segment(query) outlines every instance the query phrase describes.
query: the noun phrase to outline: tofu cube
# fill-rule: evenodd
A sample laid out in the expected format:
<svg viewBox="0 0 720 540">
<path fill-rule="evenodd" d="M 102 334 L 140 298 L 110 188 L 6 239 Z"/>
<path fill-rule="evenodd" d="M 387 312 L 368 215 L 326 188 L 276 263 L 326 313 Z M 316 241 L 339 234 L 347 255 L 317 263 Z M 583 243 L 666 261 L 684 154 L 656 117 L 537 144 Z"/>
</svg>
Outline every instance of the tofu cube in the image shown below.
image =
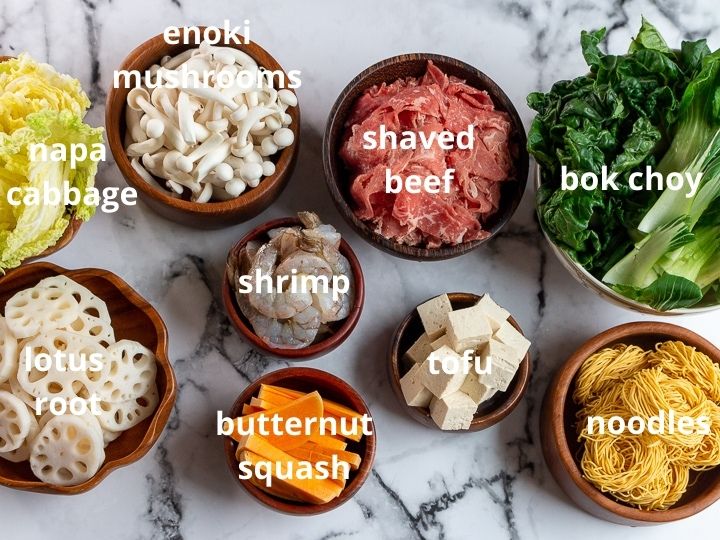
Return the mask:
<svg viewBox="0 0 720 540">
<path fill-rule="evenodd" d="M 457 391 L 442 398 L 434 399 L 430 405 L 430 413 L 432 418 L 439 427 L 444 430 L 460 430 L 469 428 L 478 407 L 471 398 L 463 392 Z"/>
<path fill-rule="evenodd" d="M 423 333 L 408 350 L 405 355 L 413 361 L 414 363 L 421 364 L 435 348 L 431 346 L 431 341 L 429 337 L 426 333 Z"/>
<path fill-rule="evenodd" d="M 531 342 L 524 337 L 511 323 L 506 320 L 494 334 L 494 339 L 500 341 L 514 350 L 516 354 L 518 364 L 528 352 Z"/>
<path fill-rule="evenodd" d="M 445 331 L 445 325 L 447 314 L 453 310 L 447 294 L 443 294 L 428 301 L 418 306 L 417 310 L 421 319 L 424 328 L 430 339 L 434 340 L 440 337 Z"/>
<path fill-rule="evenodd" d="M 432 350 L 436 351 L 444 346 L 452 348 L 451 345 L 450 340 L 447 334 L 444 334 L 431 343 Z"/>
<path fill-rule="evenodd" d="M 447 334 L 444 334 L 439 338 L 431 343 L 433 350 L 437 350 L 444 346 L 448 347 L 453 348 L 450 339 Z M 463 356 L 466 350 L 472 351 L 473 355 L 475 352 L 475 347 L 469 347 L 467 348 L 462 348 L 454 351 Z"/>
<path fill-rule="evenodd" d="M 477 306 L 472 307 L 459 310 L 448 313 L 447 332 L 454 350 L 463 350 L 475 348 L 489 341 L 492 335 L 492 330 L 489 322 L 482 309 Z"/>
<path fill-rule="evenodd" d="M 495 394 L 497 390 L 486 385 L 480 382 L 480 376 L 475 370 L 471 370 L 460 389 L 460 391 L 468 395 L 472 399 L 476 406 L 490 399 Z"/>
<path fill-rule="evenodd" d="M 522 357 L 519 357 L 515 349 L 493 337 L 482 350 L 481 359 L 481 367 L 483 364 L 483 359 L 488 356 L 493 358 L 493 362 L 501 361 L 517 368 L 522 360 Z"/>
<path fill-rule="evenodd" d="M 488 294 L 485 294 L 476 305 L 478 306 L 487 317 L 493 332 L 497 331 L 505 321 L 509 318 L 510 314 L 507 310 L 497 305 Z"/>
<path fill-rule="evenodd" d="M 411 368 L 400 380 L 400 384 L 403 395 L 408 405 L 416 407 L 427 407 L 433 397 L 432 393 L 421 383 L 421 364 L 413 364 Z"/>
<path fill-rule="evenodd" d="M 470 370 L 469 362 L 446 345 L 431 354 L 422 365 L 421 378 L 422 383 L 434 396 L 441 398 L 459 390 L 465 380 L 466 374 Z M 431 373 L 431 365 L 438 372 L 436 373 Z"/>
<path fill-rule="evenodd" d="M 512 381 L 518 368 L 518 364 L 514 364 L 506 359 L 507 354 L 513 355 L 514 351 L 505 345 L 492 339 L 484 350 L 481 359 L 481 373 L 478 379 L 485 385 L 502 391 L 506 390 Z"/>
</svg>

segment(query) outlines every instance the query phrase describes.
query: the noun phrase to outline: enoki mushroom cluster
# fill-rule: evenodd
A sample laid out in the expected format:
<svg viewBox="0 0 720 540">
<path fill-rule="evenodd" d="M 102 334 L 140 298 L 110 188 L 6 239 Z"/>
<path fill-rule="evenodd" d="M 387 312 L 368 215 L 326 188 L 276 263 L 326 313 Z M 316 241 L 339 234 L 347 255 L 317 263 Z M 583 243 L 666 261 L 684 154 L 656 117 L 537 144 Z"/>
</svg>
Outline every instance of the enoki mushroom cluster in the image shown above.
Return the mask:
<svg viewBox="0 0 720 540">
<path fill-rule="evenodd" d="M 227 47 L 216 47 L 204 42 L 197 48 L 188 50 L 174 57 L 164 57 L 160 65 L 151 66 L 151 90 L 143 86 L 135 87 L 128 93 L 125 117 L 127 127 L 126 150 L 135 171 L 151 185 L 163 185 L 176 197 L 189 196 L 192 201 L 202 203 L 239 197 L 246 189 L 257 187 L 263 178 L 275 173 L 274 155 L 294 143 L 294 133 L 289 127 L 292 121 L 288 108 L 297 106 L 297 99 L 292 90 L 285 88 L 277 89 L 273 73 L 257 65 L 253 58 L 239 50 Z"/>
</svg>

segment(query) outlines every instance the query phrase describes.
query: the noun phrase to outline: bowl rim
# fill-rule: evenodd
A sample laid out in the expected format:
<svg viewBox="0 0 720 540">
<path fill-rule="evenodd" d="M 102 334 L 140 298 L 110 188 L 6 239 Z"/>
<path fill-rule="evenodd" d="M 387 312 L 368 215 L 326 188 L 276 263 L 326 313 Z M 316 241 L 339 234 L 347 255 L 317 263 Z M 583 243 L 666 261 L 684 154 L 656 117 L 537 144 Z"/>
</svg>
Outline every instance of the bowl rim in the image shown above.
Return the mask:
<svg viewBox="0 0 720 540">
<path fill-rule="evenodd" d="M 526 147 L 527 137 L 522 119 L 510 97 L 494 80 L 481 70 L 456 58 L 440 54 L 419 52 L 396 55 L 377 62 L 366 68 L 350 80 L 337 97 L 328 115 L 322 142 L 322 155 L 325 181 L 334 203 L 345 220 L 365 241 L 387 253 L 404 259 L 427 261 L 444 260 L 463 255 L 471 251 L 495 237 L 512 218 L 520 204 L 526 188 L 529 174 L 529 154 Z M 514 161 L 516 165 L 515 177 L 509 182 L 517 182 L 518 195 L 511 201 L 506 214 L 495 226 L 493 231 L 485 238 L 462 243 L 454 246 L 444 246 L 432 249 L 415 246 L 409 246 L 392 241 L 375 232 L 363 221 L 356 217 L 351 207 L 339 187 L 340 178 L 336 178 L 333 155 L 337 154 L 335 141 L 330 136 L 336 125 L 344 123 L 345 118 L 338 118 L 338 112 L 350 95 L 358 86 L 362 86 L 370 75 L 387 66 L 413 62 L 418 60 L 432 61 L 438 65 L 451 63 L 476 78 L 485 79 L 494 86 L 491 90 L 504 98 L 509 106 L 509 110 L 500 109 L 510 117 L 519 154 Z"/>
<path fill-rule="evenodd" d="M 496 407 L 484 413 L 474 415 L 470 428 L 466 430 L 443 430 L 431 419 L 428 407 L 416 407 L 408 405 L 405 400 L 400 385 L 400 365 L 402 358 L 399 348 L 402 336 L 407 330 L 412 321 L 419 318 L 416 305 L 398 326 L 392 336 L 387 356 L 388 373 L 393 392 L 399 403 L 410 417 L 427 427 L 450 433 L 464 433 L 484 430 L 500 422 L 512 413 L 522 400 L 529 386 L 532 368 L 532 361 L 529 350 L 525 355 L 511 383 L 513 387 L 512 392 L 503 392 L 503 399 L 497 403 Z M 460 292 L 450 292 L 446 293 L 451 301 L 479 301 L 486 293 L 479 295 L 474 293 Z M 507 319 L 520 333 L 524 335 L 523 331 L 515 319 L 511 316 Z M 426 301 L 436 297 L 437 295 L 427 299 Z"/>
<path fill-rule="evenodd" d="M 662 316 L 669 316 L 706 313 L 720 309 L 720 304 L 697 307 L 679 308 L 667 311 L 659 311 L 646 304 L 627 298 L 609 287 L 594 276 L 578 263 L 568 256 L 561 248 L 557 246 L 543 226 L 538 211 L 537 203 L 535 201 L 535 210 L 542 233 L 554 254 L 563 267 L 582 285 L 604 299 L 618 306 L 640 313 Z M 536 161 L 535 165 L 534 183 L 536 194 L 542 183 L 542 168 Z"/>
<path fill-rule="evenodd" d="M 341 323 L 337 331 L 327 338 L 302 349 L 285 349 L 272 347 L 259 338 L 253 330 L 246 324 L 237 304 L 234 294 L 231 289 L 227 265 L 224 273 L 222 287 L 222 294 L 226 312 L 240 335 L 254 347 L 274 356 L 299 361 L 312 359 L 330 352 L 342 344 L 350 335 L 358 324 L 364 306 L 365 290 L 364 276 L 361 265 L 356 255 L 345 238 L 341 238 L 339 252 L 348 259 L 355 281 L 355 290 L 354 303 L 348 316 Z M 228 252 L 228 257 L 236 253 L 250 241 L 266 234 L 269 230 L 280 227 L 299 225 L 301 221 L 296 217 L 284 217 L 271 220 L 257 226 L 248 232 L 238 240 Z"/>
<path fill-rule="evenodd" d="M 291 173 L 292 165 L 298 154 L 300 139 L 300 103 L 288 109 L 292 122 L 289 127 L 293 132 L 295 139 L 292 145 L 283 149 L 278 155 L 275 172 L 269 177 L 265 177 L 256 188 L 248 189 L 238 197 L 224 201 L 210 201 L 204 204 L 172 197 L 166 189 L 158 181 L 156 186 L 148 184 L 132 167 L 125 151 L 121 126 L 124 121 L 124 113 L 127 106 L 125 99 L 126 89 L 111 87 L 107 95 L 105 111 L 106 134 L 109 147 L 117 165 L 127 184 L 138 190 L 145 196 L 164 205 L 199 217 L 229 214 L 248 205 L 258 202 L 265 194 L 278 185 L 282 185 L 285 175 Z M 134 48 L 123 60 L 118 70 L 130 70 L 137 69 L 142 73 L 161 58 L 157 58 L 146 66 L 135 66 L 147 50 L 151 50 L 157 46 L 166 46 L 165 53 L 170 50 L 179 52 L 197 47 L 192 44 L 180 44 L 172 45 L 165 43 L 162 32 L 146 40 Z M 265 67 L 274 70 L 282 70 L 287 80 L 287 74 L 284 69 L 271 54 L 257 43 L 253 41 L 248 44 L 230 44 L 226 46 L 240 50 L 257 60 L 258 55 L 267 55 L 269 61 Z M 124 102 L 118 107 L 117 116 L 114 112 L 116 101 Z M 117 118 L 116 129 L 110 129 Z M 198 25 L 200 32 L 207 27 Z M 296 94 L 294 89 L 289 89 Z"/>
<path fill-rule="evenodd" d="M 84 493 L 96 487 L 110 474 L 117 469 L 127 466 L 138 461 L 146 455 L 158 440 L 168 422 L 175 402 L 177 391 L 177 384 L 172 364 L 169 358 L 167 327 L 157 311 L 147 300 L 121 278 L 109 270 L 94 268 L 67 269 L 49 262 L 34 262 L 9 271 L 5 276 L 0 277 L 0 285 L 4 285 L 20 273 L 29 274 L 45 271 L 58 275 L 72 276 L 91 276 L 105 280 L 122 292 L 125 300 L 135 308 L 144 312 L 151 320 L 157 336 L 157 345 L 154 352 L 158 360 L 158 367 L 162 369 L 166 379 L 166 388 L 159 401 L 145 434 L 134 451 L 126 456 L 110 460 L 106 459 L 95 475 L 85 482 L 72 486 L 57 486 L 37 480 L 9 480 L 0 476 L 0 484 L 10 488 L 48 494 L 73 495 Z"/>
<path fill-rule="evenodd" d="M 298 503 L 281 499 L 268 494 L 246 480 L 241 480 L 236 473 L 238 461 L 235 457 L 234 441 L 228 436 L 223 436 L 224 451 L 229 472 L 250 496 L 267 507 L 283 513 L 295 515 L 316 515 L 331 511 L 350 500 L 363 485 L 371 472 L 376 453 L 377 439 L 376 425 L 368 407 L 361 395 L 348 383 L 336 375 L 320 369 L 304 367 L 286 367 L 265 374 L 249 384 L 237 397 L 228 413 L 231 418 L 256 394 L 261 384 L 276 384 L 287 379 L 304 379 L 310 382 L 321 379 L 331 383 L 337 391 L 357 408 L 359 414 L 367 414 L 370 418 L 371 435 L 364 435 L 365 447 L 361 465 L 355 475 L 338 497 L 324 504 Z"/>
<path fill-rule="evenodd" d="M 558 449 L 559 460 L 573 483 L 581 492 L 603 510 L 625 519 L 640 523 L 663 523 L 679 520 L 697 514 L 720 499 L 720 478 L 714 485 L 683 505 L 659 511 L 641 510 L 616 501 L 603 493 L 583 478 L 582 473 L 574 458 L 568 442 L 569 432 L 566 428 L 564 417 L 564 411 L 567 401 L 572 399 L 570 389 L 583 362 L 594 353 L 612 343 L 623 339 L 631 341 L 634 336 L 653 334 L 660 336 L 669 336 L 704 351 L 716 364 L 720 364 L 720 350 L 705 338 L 686 328 L 669 323 L 656 321 L 627 322 L 608 329 L 590 338 L 571 354 L 558 370 L 550 384 L 544 406 L 549 406 L 551 436 Z"/>
</svg>

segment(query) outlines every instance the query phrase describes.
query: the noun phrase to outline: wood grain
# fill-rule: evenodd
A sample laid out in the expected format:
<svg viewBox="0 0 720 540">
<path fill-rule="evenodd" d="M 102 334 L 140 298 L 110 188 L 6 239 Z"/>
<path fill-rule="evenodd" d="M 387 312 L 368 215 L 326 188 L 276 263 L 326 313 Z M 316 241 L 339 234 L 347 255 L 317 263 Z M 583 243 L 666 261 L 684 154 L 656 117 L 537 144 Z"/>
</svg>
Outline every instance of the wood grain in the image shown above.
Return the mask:
<svg viewBox="0 0 720 540">
<path fill-rule="evenodd" d="M 345 219 L 360 236 L 374 246 L 390 254 L 412 260 L 420 261 L 449 259 L 469 252 L 492 238 L 509 220 L 517 208 L 524 193 L 528 175 L 529 157 L 526 147 L 526 137 L 521 118 L 511 100 L 493 80 L 481 71 L 465 63 L 450 57 L 433 54 L 417 53 L 392 57 L 371 66 L 355 77 L 340 94 L 330 112 L 323 140 L 323 160 L 326 182 L 334 202 Z M 491 233 L 486 239 L 432 249 L 403 245 L 388 239 L 377 233 L 365 222 L 355 216 L 350 191 L 352 174 L 345 167 L 339 154 L 344 138 L 347 120 L 357 98 L 367 89 L 377 84 L 388 83 L 404 77 L 422 77 L 426 71 L 429 59 L 446 74 L 464 79 L 469 85 L 488 92 L 497 110 L 506 112 L 510 117 L 512 124 L 511 143 L 516 154 L 514 178 L 502 183 L 500 210 L 487 221 L 483 228 Z"/>
<path fill-rule="evenodd" d="M 272 347 L 256 335 L 249 322 L 240 310 L 235 297 L 227 267 L 222 286 L 222 295 L 226 311 L 234 326 L 242 337 L 254 347 L 272 355 L 290 360 L 307 360 L 319 357 L 339 347 L 350 335 L 358 323 L 364 304 L 364 278 L 360 263 L 349 244 L 343 238 L 340 245 L 339 252 L 349 261 L 355 282 L 355 293 L 353 301 L 353 305 L 347 318 L 341 321 L 336 321 L 330 325 L 333 333 L 328 337 L 301 349 L 285 349 Z M 252 230 L 237 242 L 229 252 L 228 258 L 237 258 L 238 254 L 247 243 L 253 240 L 264 242 L 268 241 L 267 232 L 275 228 L 301 225 L 299 218 L 280 218 L 261 225 Z"/>
<path fill-rule="evenodd" d="M 172 411 L 176 394 L 176 382 L 173 369 L 168 356 L 168 334 L 164 323 L 155 309 L 123 280 L 109 271 L 98 269 L 67 270 L 53 264 L 40 262 L 30 264 L 11 271 L 0 279 L 0 306 L 3 312 L 7 301 L 17 292 L 34 286 L 41 280 L 51 276 L 64 275 L 84 286 L 106 302 L 117 339 L 129 339 L 138 341 L 153 351 L 156 355 L 158 368 L 156 381 L 160 397 L 158 407 L 152 416 L 124 433 L 105 448 L 106 460 L 96 475 L 84 483 L 74 486 L 54 486 L 42 482 L 34 476 L 27 461 L 22 463 L 13 463 L 0 459 L 0 484 L 13 488 L 41 493 L 72 495 L 86 492 L 95 487 L 109 474 L 116 469 L 126 466 L 142 458 L 157 441 L 167 422 Z"/>
<path fill-rule="evenodd" d="M 572 398 L 576 376 L 583 362 L 590 356 L 601 349 L 622 343 L 652 349 L 656 343 L 668 340 L 678 340 L 706 354 L 716 363 L 720 363 L 720 350 L 699 335 L 685 328 L 663 322 L 633 322 L 614 327 L 590 339 L 574 352 L 556 373 L 546 392 L 541 411 L 541 443 L 545 460 L 552 475 L 569 498 L 579 507 L 589 513 L 604 520 L 624 525 L 651 525 L 679 520 L 694 515 L 720 499 L 720 466 L 705 472 L 691 474 L 691 486 L 678 503 L 668 510 L 660 511 L 646 511 L 623 504 L 604 494 L 584 479 L 578 460 L 582 453 L 582 449 L 575 435 L 576 415 L 579 409 Z"/>
<path fill-rule="evenodd" d="M 189 200 L 173 198 L 163 185 L 150 185 L 135 172 L 124 149 L 126 99 L 129 89 L 123 88 L 110 88 L 106 105 L 106 131 L 110 149 L 123 176 L 129 185 L 137 189 L 139 198 L 157 213 L 168 219 L 193 228 L 210 229 L 231 226 L 248 220 L 258 215 L 277 199 L 289 180 L 295 167 L 300 145 L 300 105 L 287 109 L 293 121 L 289 127 L 294 132 L 295 142 L 275 156 L 276 171 L 273 175 L 264 178 L 256 188 L 247 190 L 237 198 L 222 202 L 196 203 Z M 151 65 L 158 63 L 164 55 L 176 55 L 195 46 L 189 45 L 168 45 L 161 34 L 141 44 L 128 55 L 120 66 L 120 70 L 137 70 L 144 74 Z M 273 71 L 282 69 L 279 63 L 266 51 L 253 41 L 247 45 L 229 45 L 250 55 L 261 66 Z"/>
<path fill-rule="evenodd" d="M 413 419 L 428 427 L 440 429 L 431 417 L 428 407 L 415 407 L 407 405 L 400 384 L 400 378 L 406 374 L 412 366 L 412 361 L 403 356 L 424 331 L 417 309 L 415 307 L 399 325 L 393 335 L 387 357 L 388 375 L 393 392 L 401 406 Z M 453 433 L 479 431 L 495 425 L 511 413 L 517 406 L 525 395 L 530 380 L 531 364 L 529 351 L 522 361 L 508 389 L 504 392 L 498 392 L 489 400 L 480 405 L 468 430 L 453 431 Z M 447 293 L 454 310 L 472 307 L 483 297 L 470 293 Z M 511 316 L 508 321 L 522 334 L 521 328 Z"/>
<path fill-rule="evenodd" d="M 250 495 L 269 508 L 286 514 L 299 515 L 315 515 L 331 511 L 350 500 L 365 482 L 373 466 L 376 449 L 375 423 L 371 422 L 369 427 L 373 434 L 364 436 L 359 442 L 348 441 L 347 450 L 359 454 L 363 460 L 357 471 L 352 471 L 346 487 L 339 497 L 325 504 L 307 504 L 292 502 L 272 496 L 245 480 L 240 480 L 238 470 L 238 462 L 235 456 L 237 443 L 229 437 L 225 437 L 224 444 L 227 465 L 231 474 Z M 310 368 L 291 367 L 269 373 L 255 381 L 245 389 L 235 401 L 228 414 L 232 419 L 241 416 L 242 406 L 256 396 L 262 384 L 274 385 L 304 392 L 318 391 L 322 397 L 348 407 L 363 415 L 371 416 L 367 405 L 358 393 L 343 380 L 327 372 Z"/>
</svg>

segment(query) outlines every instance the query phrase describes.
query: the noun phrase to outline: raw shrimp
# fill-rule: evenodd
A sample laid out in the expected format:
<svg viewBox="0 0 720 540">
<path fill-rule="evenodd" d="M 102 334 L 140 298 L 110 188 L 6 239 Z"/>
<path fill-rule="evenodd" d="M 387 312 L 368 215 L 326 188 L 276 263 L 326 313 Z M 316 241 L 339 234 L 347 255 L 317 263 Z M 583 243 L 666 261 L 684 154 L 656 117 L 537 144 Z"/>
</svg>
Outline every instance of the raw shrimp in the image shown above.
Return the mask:
<svg viewBox="0 0 720 540">
<path fill-rule="evenodd" d="M 310 306 L 290 319 L 280 320 L 263 315 L 250 303 L 248 294 L 241 293 L 236 289 L 235 294 L 238 305 L 241 311 L 251 324 L 256 335 L 269 345 L 280 348 L 297 349 L 309 346 L 315 339 L 321 324 L 320 315 L 316 308 Z M 248 248 L 244 248 L 239 254 L 238 258 L 230 258 L 227 263 L 231 280 L 236 284 L 241 275 L 247 275 L 252 265 L 253 257 L 253 247 L 257 253 L 257 246 L 252 246 L 248 244 Z"/>
<path fill-rule="evenodd" d="M 269 241 L 265 243 L 251 242 L 232 259 L 228 260 L 228 274 L 234 285 L 238 284 L 240 277 L 250 276 L 252 283 L 251 292 L 240 294 L 239 287 L 235 286 L 235 294 L 240 310 L 250 323 L 257 336 L 272 347 L 294 349 L 308 346 L 316 340 L 319 332 L 333 332 L 327 323 L 344 319 L 349 315 L 354 297 L 354 277 L 348 261 L 339 251 L 342 236 L 331 226 L 322 224 L 316 214 L 302 211 L 299 215 L 302 226 L 276 228 L 268 232 Z M 348 293 L 338 293 L 336 279 L 341 276 L 349 281 Z M 279 279 L 284 281 L 284 285 L 276 285 Z M 269 281 L 274 285 L 266 292 Z M 327 281 L 328 288 L 323 287 Z"/>
<path fill-rule="evenodd" d="M 297 250 L 278 265 L 276 272 L 277 275 L 291 276 L 295 273 L 310 276 L 326 276 L 330 279 L 333 275 L 333 270 L 326 260 L 315 254 L 302 250 Z"/>
<path fill-rule="evenodd" d="M 309 212 L 299 212 L 298 216 L 305 227 L 302 231 L 306 238 L 312 239 L 316 239 L 321 241 L 330 247 L 339 248 L 341 236 L 333 226 L 328 224 L 322 224 L 316 214 Z"/>
<path fill-rule="evenodd" d="M 315 339 L 321 324 L 320 315 L 315 306 L 310 306 L 291 318 L 282 320 L 266 317 L 258 312 L 248 317 L 256 334 L 271 346 L 292 349 L 304 348 L 310 345 Z"/>
<path fill-rule="evenodd" d="M 264 245 L 257 251 L 250 268 L 249 275 L 254 279 L 253 290 L 247 294 L 250 304 L 261 314 L 274 319 L 290 319 L 312 305 L 312 295 L 308 292 L 293 290 L 289 287 L 283 291 L 272 285 L 268 291 L 268 287 L 260 287 L 258 276 L 267 276 L 273 281 L 275 277 L 275 271 L 279 253 L 275 239 Z"/>
</svg>

